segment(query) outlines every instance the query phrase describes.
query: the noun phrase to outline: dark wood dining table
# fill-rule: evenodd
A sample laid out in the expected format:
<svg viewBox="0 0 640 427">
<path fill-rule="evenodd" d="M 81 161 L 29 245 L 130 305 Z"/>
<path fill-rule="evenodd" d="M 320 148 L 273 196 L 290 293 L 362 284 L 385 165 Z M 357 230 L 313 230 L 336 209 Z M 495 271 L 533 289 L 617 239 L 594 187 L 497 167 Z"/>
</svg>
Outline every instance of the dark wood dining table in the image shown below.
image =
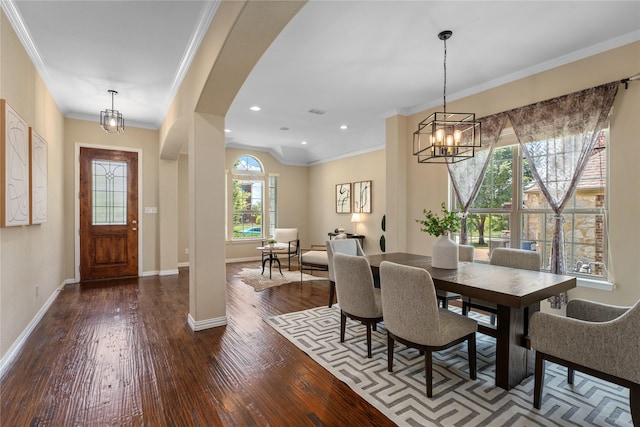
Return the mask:
<svg viewBox="0 0 640 427">
<path fill-rule="evenodd" d="M 495 385 L 507 390 L 519 384 L 528 376 L 533 374 L 535 354 L 530 348 L 528 337 L 528 321 L 532 313 L 539 310 L 541 301 L 549 297 L 576 287 L 576 277 L 499 266 L 476 262 L 460 262 L 457 269 L 440 269 L 431 267 L 431 257 L 406 253 L 387 253 L 367 256 L 374 275 L 379 275 L 379 267 L 382 260 L 426 269 L 431 274 L 436 288 L 495 303 L 497 307 L 497 321 L 495 326 L 479 324 L 478 331 L 492 336 L 496 338 Z"/>
</svg>

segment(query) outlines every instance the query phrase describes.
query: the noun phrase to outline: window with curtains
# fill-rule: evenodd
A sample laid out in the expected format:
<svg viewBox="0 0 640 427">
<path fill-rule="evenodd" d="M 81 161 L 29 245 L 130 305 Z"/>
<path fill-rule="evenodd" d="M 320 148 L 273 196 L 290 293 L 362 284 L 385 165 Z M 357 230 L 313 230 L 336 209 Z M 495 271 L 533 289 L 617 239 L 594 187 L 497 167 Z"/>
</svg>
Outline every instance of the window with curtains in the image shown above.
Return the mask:
<svg viewBox="0 0 640 427">
<path fill-rule="evenodd" d="M 467 241 L 476 247 L 476 259 L 488 261 L 491 251 L 497 247 L 514 247 L 541 252 L 544 269 L 550 269 L 551 247 L 555 218 L 555 214 L 543 194 L 521 146 L 509 132 L 503 132 L 491 154 L 483 181 L 477 194 L 467 211 Z M 606 279 L 607 243 L 607 151 L 609 144 L 609 133 L 606 127 L 598 133 L 597 142 L 589 155 L 588 160 L 574 191 L 562 212 L 567 272 L 596 279 Z M 531 158 L 538 164 L 550 163 L 553 159 L 547 150 L 531 150 Z M 554 180 L 571 180 L 571 171 L 564 171 L 555 161 Z"/>
</svg>

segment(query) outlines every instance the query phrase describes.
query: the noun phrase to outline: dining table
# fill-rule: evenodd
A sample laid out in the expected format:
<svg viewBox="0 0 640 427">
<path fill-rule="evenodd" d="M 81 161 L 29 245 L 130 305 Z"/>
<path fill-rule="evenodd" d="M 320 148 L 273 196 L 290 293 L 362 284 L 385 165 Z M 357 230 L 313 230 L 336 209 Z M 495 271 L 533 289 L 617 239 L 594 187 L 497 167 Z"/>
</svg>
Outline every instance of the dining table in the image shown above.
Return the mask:
<svg viewBox="0 0 640 427">
<path fill-rule="evenodd" d="M 507 390 L 519 384 L 534 372 L 535 353 L 529 345 L 528 328 L 530 315 L 540 310 L 540 301 L 576 287 L 576 278 L 571 276 L 499 266 L 481 262 L 460 262 L 457 269 L 440 269 L 431 266 L 431 257 L 422 255 L 396 252 L 367 256 L 374 276 L 379 276 L 379 265 L 385 261 L 422 268 L 429 272 L 433 280 L 435 288 L 494 303 L 497 305 L 496 326 L 479 322 L 478 331 L 494 337 L 496 341 L 495 372 L 495 385 Z"/>
</svg>

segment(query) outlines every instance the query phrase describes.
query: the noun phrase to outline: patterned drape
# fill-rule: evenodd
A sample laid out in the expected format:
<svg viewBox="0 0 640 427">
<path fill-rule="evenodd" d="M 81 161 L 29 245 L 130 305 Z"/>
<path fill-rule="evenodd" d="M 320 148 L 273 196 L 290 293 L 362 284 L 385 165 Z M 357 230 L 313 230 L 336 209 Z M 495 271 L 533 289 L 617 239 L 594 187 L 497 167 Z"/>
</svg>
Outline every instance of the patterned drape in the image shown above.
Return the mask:
<svg viewBox="0 0 640 427">
<path fill-rule="evenodd" d="M 449 173 L 456 196 L 458 200 L 462 216 L 461 220 L 460 239 L 460 244 L 467 244 L 468 239 L 467 230 L 467 212 L 469 207 L 475 198 L 481 186 L 495 145 L 504 126 L 507 117 L 504 113 L 500 113 L 479 119 L 481 123 L 481 131 L 483 146 L 488 148 L 482 150 L 476 151 L 474 157 L 464 161 L 451 164 L 447 163 Z"/>
<path fill-rule="evenodd" d="M 581 174 L 597 141 L 599 133 L 607 119 L 618 89 L 619 81 L 600 86 L 512 110 L 507 112 L 516 136 L 531 167 L 532 172 L 544 195 L 555 214 L 555 223 L 552 242 L 550 268 L 552 273 L 566 274 L 566 261 L 562 211 L 574 192 Z M 559 308 L 568 301 L 565 293 L 549 299 L 553 308 Z"/>
</svg>

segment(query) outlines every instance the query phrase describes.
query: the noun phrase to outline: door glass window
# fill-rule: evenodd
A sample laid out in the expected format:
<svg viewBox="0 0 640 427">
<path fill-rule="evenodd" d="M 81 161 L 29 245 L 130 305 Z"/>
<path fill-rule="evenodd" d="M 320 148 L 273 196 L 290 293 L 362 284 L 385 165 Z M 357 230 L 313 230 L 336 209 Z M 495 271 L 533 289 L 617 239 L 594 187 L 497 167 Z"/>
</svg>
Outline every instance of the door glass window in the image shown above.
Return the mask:
<svg viewBox="0 0 640 427">
<path fill-rule="evenodd" d="M 92 221 L 93 225 L 123 225 L 127 224 L 127 162 L 100 160 L 92 160 Z"/>
</svg>

